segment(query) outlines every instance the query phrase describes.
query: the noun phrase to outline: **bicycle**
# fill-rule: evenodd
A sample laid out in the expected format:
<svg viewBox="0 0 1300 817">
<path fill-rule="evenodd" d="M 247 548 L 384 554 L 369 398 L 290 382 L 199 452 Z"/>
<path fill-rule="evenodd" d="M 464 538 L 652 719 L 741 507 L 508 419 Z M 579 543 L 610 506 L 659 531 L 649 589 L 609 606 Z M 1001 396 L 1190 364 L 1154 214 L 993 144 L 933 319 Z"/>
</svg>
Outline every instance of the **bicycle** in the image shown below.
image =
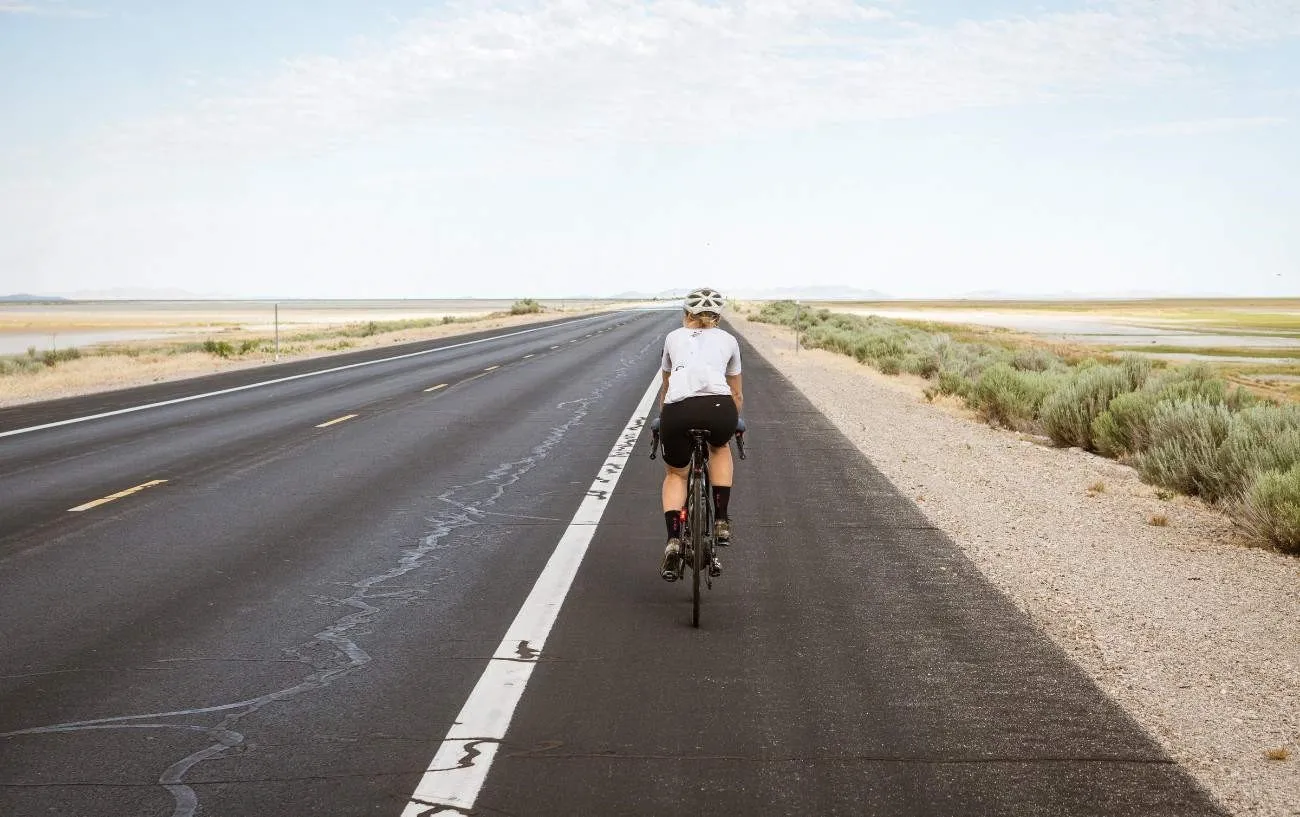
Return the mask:
<svg viewBox="0 0 1300 817">
<path fill-rule="evenodd" d="M 708 430 L 691 428 L 688 432 L 692 439 L 692 453 L 688 465 L 686 506 L 683 510 L 682 540 L 683 552 L 677 564 L 678 580 L 684 578 L 685 567 L 689 564 L 692 571 L 692 626 L 698 628 L 700 624 L 701 582 L 707 589 L 712 590 L 712 580 L 720 575 L 721 571 L 715 555 L 714 527 L 715 511 L 707 465 L 709 455 Z M 657 456 L 661 443 L 659 417 L 652 422 L 653 441 L 650 457 L 653 461 Z M 745 423 L 740 419 L 735 436 L 739 459 L 746 459 L 744 443 Z"/>
</svg>

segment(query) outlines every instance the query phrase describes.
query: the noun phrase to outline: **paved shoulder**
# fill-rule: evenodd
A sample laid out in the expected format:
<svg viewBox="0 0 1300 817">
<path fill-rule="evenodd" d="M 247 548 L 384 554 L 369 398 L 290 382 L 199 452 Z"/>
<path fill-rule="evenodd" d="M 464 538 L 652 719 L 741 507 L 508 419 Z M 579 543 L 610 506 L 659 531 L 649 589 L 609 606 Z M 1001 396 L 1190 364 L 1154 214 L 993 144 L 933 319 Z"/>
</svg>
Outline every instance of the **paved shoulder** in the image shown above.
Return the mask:
<svg viewBox="0 0 1300 817">
<path fill-rule="evenodd" d="M 789 384 L 750 348 L 745 348 L 751 459 L 741 465 L 733 504 L 737 544 L 724 554 L 726 573 L 705 600 L 703 630 L 689 627 L 689 587 L 663 584 L 655 570 L 662 539 L 658 500 L 659 464 L 638 457 L 622 482 L 571 592 L 475 808 L 485 814 L 1133 815 L 1209 815 L 1223 812 L 1173 761 L 1010 603 Z"/>
</svg>

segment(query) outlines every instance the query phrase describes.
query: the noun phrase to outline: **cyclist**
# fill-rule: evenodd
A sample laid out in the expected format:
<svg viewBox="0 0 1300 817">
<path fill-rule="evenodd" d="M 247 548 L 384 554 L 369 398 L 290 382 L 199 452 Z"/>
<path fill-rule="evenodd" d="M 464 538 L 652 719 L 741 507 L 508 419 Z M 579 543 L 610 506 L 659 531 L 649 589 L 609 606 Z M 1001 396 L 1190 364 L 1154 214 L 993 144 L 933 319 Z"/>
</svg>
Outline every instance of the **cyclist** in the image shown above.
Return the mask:
<svg viewBox="0 0 1300 817">
<path fill-rule="evenodd" d="M 743 402 L 740 351 L 735 337 L 718 327 L 723 308 L 724 296 L 709 287 L 691 291 L 684 300 L 683 326 L 667 334 L 662 357 L 662 383 L 660 391 L 660 426 L 666 472 L 662 488 L 662 504 L 668 535 L 660 575 L 667 581 L 676 581 L 681 556 L 682 514 L 687 492 L 687 472 L 692 446 L 689 429 L 708 429 L 710 452 L 708 466 L 715 509 L 715 542 L 724 546 L 730 543 L 731 533 L 728 507 L 733 479 L 733 461 L 728 443 L 736 431 Z M 720 564 L 714 564 L 713 569 L 720 572 Z"/>
</svg>

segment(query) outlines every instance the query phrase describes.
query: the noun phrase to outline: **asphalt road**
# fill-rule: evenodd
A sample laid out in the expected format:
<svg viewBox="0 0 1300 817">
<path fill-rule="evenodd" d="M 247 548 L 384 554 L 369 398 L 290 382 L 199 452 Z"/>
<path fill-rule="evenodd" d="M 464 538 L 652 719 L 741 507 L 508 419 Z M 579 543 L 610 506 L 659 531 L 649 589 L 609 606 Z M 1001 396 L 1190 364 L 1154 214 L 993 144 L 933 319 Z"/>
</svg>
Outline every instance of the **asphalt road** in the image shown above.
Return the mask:
<svg viewBox="0 0 1300 817">
<path fill-rule="evenodd" d="M 638 434 L 670 314 L 627 312 L 513 332 L 494 333 L 0 412 L 0 815 L 382 815 L 452 813 L 523 815 L 1197 815 L 1222 813 L 1194 782 L 1042 635 L 792 387 L 750 349 L 743 346 L 750 444 L 732 504 L 737 543 L 724 554 L 725 573 L 705 599 L 703 629 L 689 627 L 690 586 L 660 580 L 659 465 Z M 82 422 L 67 421 L 152 403 L 168 403 Z"/>
</svg>

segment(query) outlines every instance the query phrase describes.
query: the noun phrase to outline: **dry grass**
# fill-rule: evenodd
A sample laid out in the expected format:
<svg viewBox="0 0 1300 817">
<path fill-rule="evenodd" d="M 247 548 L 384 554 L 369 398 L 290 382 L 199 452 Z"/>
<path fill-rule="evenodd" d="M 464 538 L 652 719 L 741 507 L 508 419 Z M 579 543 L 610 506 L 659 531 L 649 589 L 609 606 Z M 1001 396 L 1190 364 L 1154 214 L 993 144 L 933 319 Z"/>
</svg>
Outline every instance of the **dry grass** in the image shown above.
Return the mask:
<svg viewBox="0 0 1300 817">
<path fill-rule="evenodd" d="M 1087 488 L 1087 493 L 1094 495 L 1104 493 L 1106 490 L 1106 486 L 1104 482 L 1099 481 L 1094 483 Z"/>
<path fill-rule="evenodd" d="M 1150 517 L 1149 524 L 1156 527 L 1166 527 L 1169 523 L 1168 517 L 1164 514 L 1157 514 Z"/>
<path fill-rule="evenodd" d="M 1287 747 L 1270 748 L 1266 752 L 1267 759 L 1274 761 L 1287 761 L 1290 757 L 1290 753 Z"/>
</svg>

